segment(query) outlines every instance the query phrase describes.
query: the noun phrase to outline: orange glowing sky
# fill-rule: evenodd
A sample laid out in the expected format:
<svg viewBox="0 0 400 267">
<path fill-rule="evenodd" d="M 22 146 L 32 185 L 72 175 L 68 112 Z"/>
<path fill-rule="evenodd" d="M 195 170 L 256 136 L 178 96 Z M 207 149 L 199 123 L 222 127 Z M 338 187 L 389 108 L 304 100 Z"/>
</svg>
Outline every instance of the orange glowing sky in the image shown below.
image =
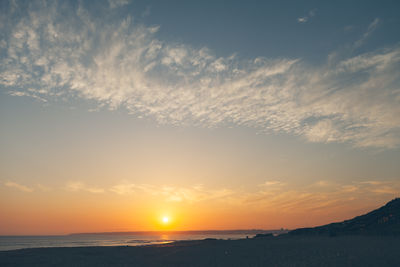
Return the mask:
<svg viewBox="0 0 400 267">
<path fill-rule="evenodd" d="M 178 9 L 173 2 L 134 1 L 58 2 L 11 1 L 3 3 L 0 12 L 0 180 L 0 235 L 51 234 L 116 231 L 238 229 L 274 229 L 313 226 L 354 217 L 379 206 L 399 195 L 400 189 L 400 38 L 398 9 L 376 3 L 361 11 L 356 5 L 339 3 L 298 3 L 290 5 L 259 1 L 256 6 L 234 1 L 228 11 L 222 1 L 215 1 L 212 9 L 206 1 L 182 1 Z M 333 10 L 341 10 L 341 21 Z"/>
</svg>

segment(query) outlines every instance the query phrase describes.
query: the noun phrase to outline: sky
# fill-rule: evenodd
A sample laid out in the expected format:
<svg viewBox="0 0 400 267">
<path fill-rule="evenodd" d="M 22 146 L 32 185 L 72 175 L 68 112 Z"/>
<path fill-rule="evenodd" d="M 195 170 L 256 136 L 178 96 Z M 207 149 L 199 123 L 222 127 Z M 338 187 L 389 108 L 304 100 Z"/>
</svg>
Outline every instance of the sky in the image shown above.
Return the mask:
<svg viewBox="0 0 400 267">
<path fill-rule="evenodd" d="M 272 229 L 306 227 L 347 219 L 374 209 L 400 195 L 400 6 L 397 1 L 146 1 L 110 0 L 101 1 L 0 1 L 0 235 L 61 234 L 80 232 L 160 230 L 247 229 Z M 169 217 L 168 223 L 163 223 L 162 217 Z"/>
</svg>

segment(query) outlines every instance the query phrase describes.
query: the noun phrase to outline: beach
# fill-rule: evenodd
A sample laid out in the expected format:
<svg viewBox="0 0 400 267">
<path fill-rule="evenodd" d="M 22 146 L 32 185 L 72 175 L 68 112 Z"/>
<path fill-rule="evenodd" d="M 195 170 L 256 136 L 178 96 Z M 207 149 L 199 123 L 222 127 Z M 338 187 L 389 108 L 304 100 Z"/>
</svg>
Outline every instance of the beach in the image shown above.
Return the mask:
<svg viewBox="0 0 400 267">
<path fill-rule="evenodd" d="M 335 237 L 323 236 L 293 236 L 283 235 L 276 237 L 253 238 L 236 240 L 224 240 L 210 239 L 195 241 L 180 241 L 168 244 L 145 246 L 80 247 L 48 248 L 39 248 L 4 251 L 0 252 L 0 266 L 400 266 L 400 258 L 398 254 L 400 246 L 400 238 L 388 236 L 339 236 Z"/>
</svg>

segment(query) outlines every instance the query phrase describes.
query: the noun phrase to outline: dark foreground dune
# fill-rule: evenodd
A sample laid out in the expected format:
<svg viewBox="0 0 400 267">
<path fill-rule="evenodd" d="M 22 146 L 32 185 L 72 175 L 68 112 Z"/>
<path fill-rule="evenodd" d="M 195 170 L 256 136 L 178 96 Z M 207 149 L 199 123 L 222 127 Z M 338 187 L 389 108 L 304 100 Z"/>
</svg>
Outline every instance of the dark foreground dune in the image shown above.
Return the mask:
<svg viewBox="0 0 400 267">
<path fill-rule="evenodd" d="M 387 236 L 291 236 L 286 236 L 236 240 L 212 240 L 180 242 L 164 245 L 141 247 L 87 247 L 65 248 L 48 248 L 26 249 L 0 252 L 0 266 L 400 266 L 400 238 Z"/>
</svg>

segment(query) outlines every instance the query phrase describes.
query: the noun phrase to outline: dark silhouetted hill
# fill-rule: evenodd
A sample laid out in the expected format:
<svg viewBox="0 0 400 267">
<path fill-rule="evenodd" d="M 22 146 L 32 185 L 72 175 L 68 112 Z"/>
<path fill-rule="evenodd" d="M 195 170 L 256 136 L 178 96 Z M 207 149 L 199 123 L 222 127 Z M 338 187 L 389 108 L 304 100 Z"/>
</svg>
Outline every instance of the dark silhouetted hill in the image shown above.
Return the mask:
<svg viewBox="0 0 400 267">
<path fill-rule="evenodd" d="M 400 198 L 396 198 L 385 205 L 364 215 L 359 216 L 352 219 L 341 222 L 329 224 L 312 228 L 300 228 L 289 232 L 288 235 L 330 235 L 328 236 L 344 235 L 400 235 Z"/>
</svg>

